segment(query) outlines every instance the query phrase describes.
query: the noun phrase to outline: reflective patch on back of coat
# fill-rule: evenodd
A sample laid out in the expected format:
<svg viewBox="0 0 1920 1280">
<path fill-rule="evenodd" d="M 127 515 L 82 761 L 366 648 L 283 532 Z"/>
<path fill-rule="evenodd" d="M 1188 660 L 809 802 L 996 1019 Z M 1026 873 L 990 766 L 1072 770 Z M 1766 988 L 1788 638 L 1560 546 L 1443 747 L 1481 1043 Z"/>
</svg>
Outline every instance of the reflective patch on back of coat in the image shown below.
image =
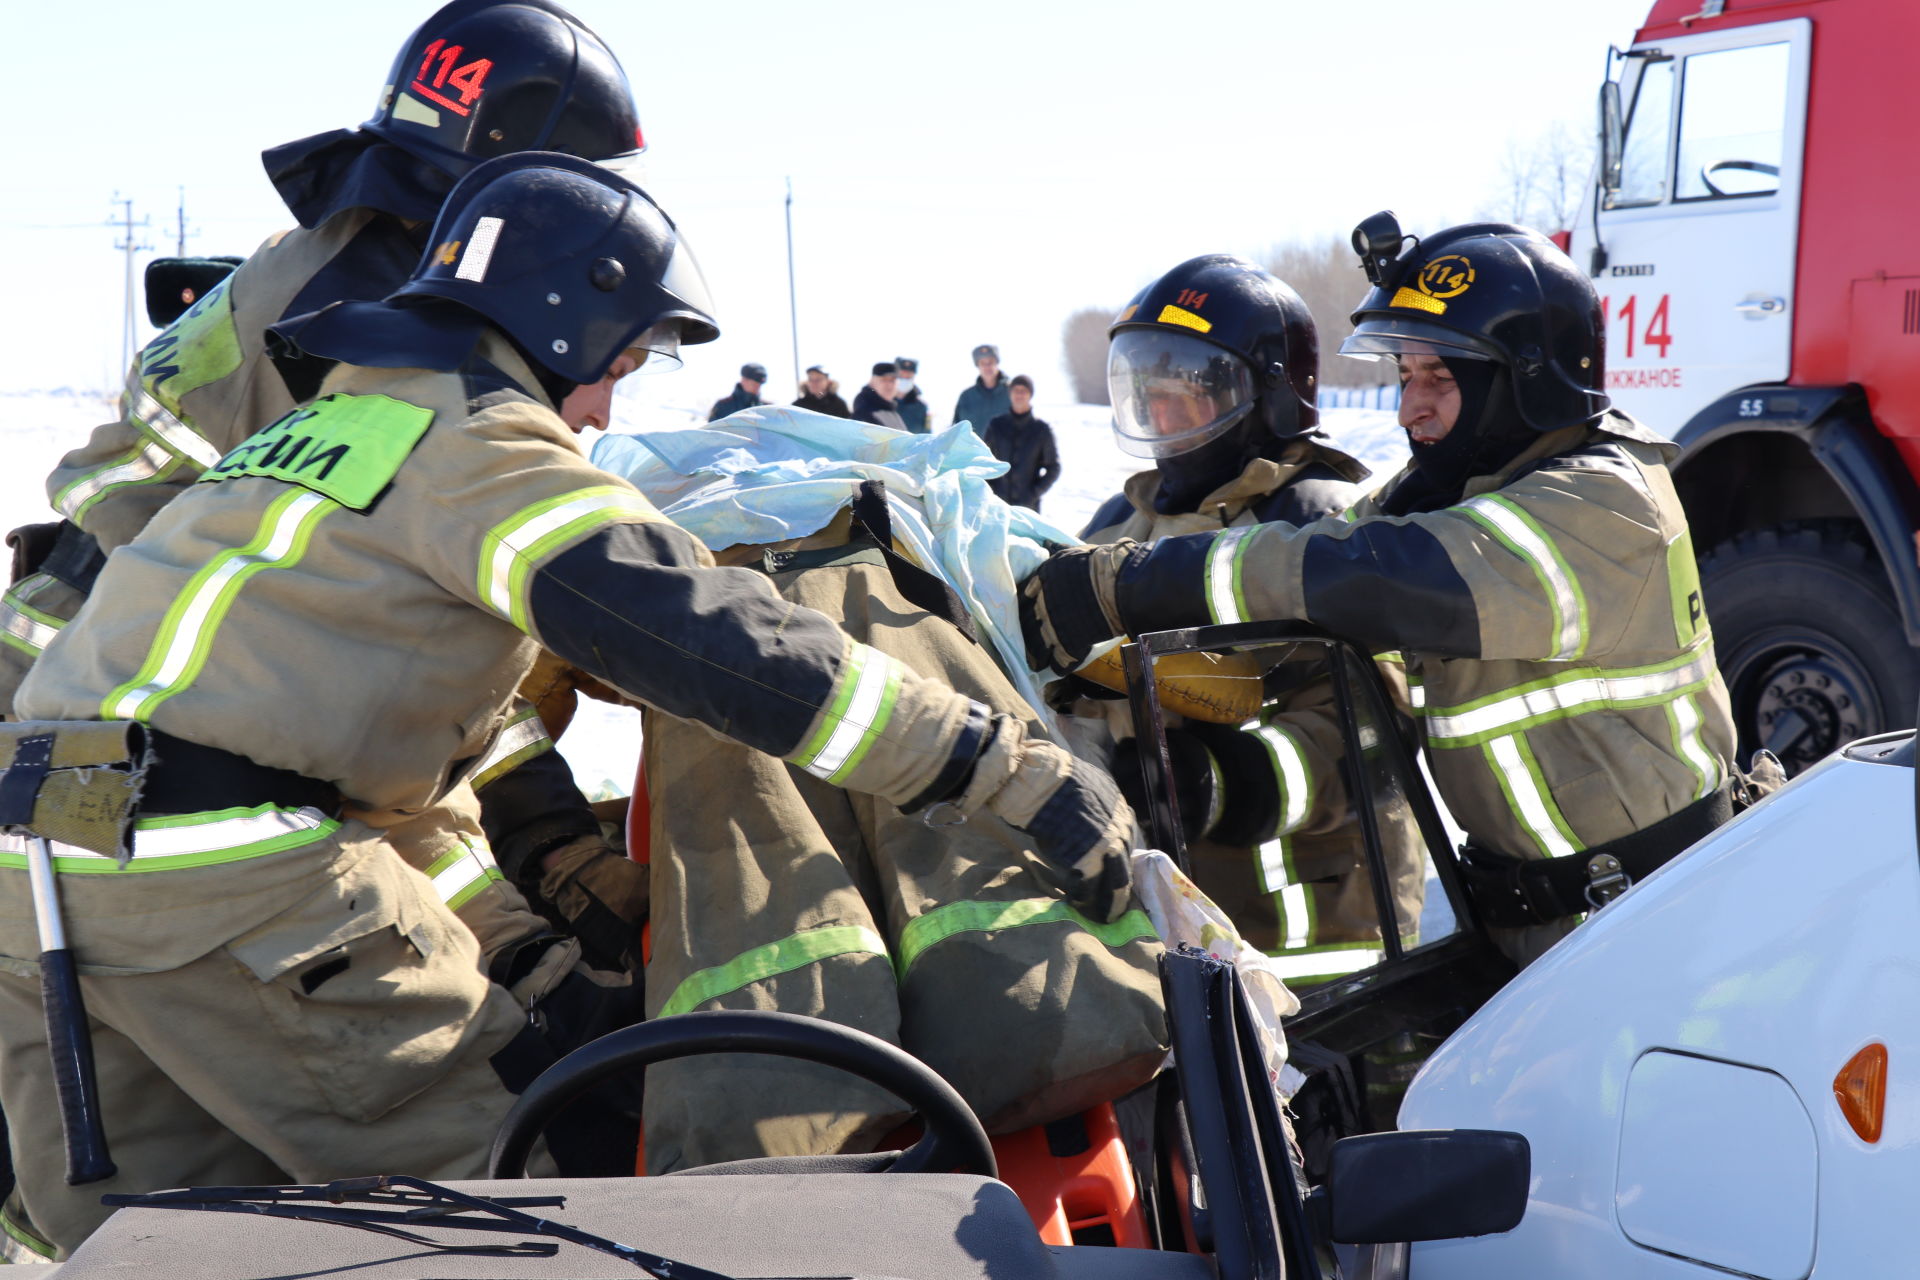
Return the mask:
<svg viewBox="0 0 1920 1280">
<path fill-rule="evenodd" d="M 1677 644 L 1684 650 L 1707 628 L 1697 563 L 1689 529 L 1685 528 L 1667 543 L 1667 573 Z"/>
<path fill-rule="evenodd" d="M 367 512 L 385 491 L 434 418 L 434 411 L 386 396 L 333 394 L 297 410 L 249 437 L 201 475 L 197 483 L 214 483 L 247 476 L 268 478 L 309 489 L 356 511 Z"/>
<path fill-rule="evenodd" d="M 139 360 L 139 383 L 149 394 L 175 416 L 181 412 L 181 399 L 188 393 L 231 375 L 244 361 L 240 340 L 234 321 L 230 287 L 234 275 L 227 276 L 142 350 Z"/>
</svg>

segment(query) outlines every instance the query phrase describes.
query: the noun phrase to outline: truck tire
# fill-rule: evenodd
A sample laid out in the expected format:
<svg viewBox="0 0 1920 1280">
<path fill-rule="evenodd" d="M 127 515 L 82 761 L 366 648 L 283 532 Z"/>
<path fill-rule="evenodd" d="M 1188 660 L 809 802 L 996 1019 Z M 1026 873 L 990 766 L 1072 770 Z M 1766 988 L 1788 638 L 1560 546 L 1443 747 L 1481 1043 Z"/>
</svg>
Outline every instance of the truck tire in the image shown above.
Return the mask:
<svg viewBox="0 0 1920 1280">
<path fill-rule="evenodd" d="M 1738 759 L 1743 766 L 1760 746 L 1773 750 L 1792 775 L 1855 739 L 1912 725 L 1920 692 L 1915 651 L 1907 645 L 1889 581 L 1859 525 L 1845 519 L 1794 523 L 1743 533 L 1714 547 L 1700 562 L 1703 598 L 1739 735 Z"/>
</svg>

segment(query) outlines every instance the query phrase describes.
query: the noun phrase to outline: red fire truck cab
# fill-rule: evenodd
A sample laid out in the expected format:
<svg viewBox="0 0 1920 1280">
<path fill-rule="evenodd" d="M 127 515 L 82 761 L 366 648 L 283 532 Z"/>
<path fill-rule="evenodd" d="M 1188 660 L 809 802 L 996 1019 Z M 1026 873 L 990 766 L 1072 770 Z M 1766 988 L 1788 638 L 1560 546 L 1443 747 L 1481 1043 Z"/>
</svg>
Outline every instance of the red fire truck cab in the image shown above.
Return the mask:
<svg viewBox="0 0 1920 1280">
<path fill-rule="evenodd" d="M 1920 144 L 1920 99 L 1904 92 L 1920 42 L 1920 5 L 1910 0 L 1657 0 L 1628 52 L 1611 55 L 1601 98 L 1602 155 L 1590 201 L 1571 232 L 1570 253 L 1592 272 L 1607 314 L 1609 389 L 1616 404 L 1683 445 L 1675 473 L 1701 558 L 1703 590 L 1746 753 L 1765 745 L 1796 770 L 1854 739 L 1911 724 L 1920 673 L 1920 486 L 1920 241 L 1900 221 L 1920 207 L 1920 170 L 1906 149 Z"/>
</svg>

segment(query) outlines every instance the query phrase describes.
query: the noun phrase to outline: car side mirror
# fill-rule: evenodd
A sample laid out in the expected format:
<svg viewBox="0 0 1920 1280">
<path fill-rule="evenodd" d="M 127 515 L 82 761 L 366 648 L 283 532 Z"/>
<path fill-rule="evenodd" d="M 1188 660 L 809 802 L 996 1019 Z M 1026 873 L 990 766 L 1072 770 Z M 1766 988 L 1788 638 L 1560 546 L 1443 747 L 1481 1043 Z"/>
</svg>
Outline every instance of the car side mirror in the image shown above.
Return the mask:
<svg viewBox="0 0 1920 1280">
<path fill-rule="evenodd" d="M 1623 109 L 1619 83 L 1610 79 L 1602 83 L 1599 95 L 1599 182 L 1604 192 L 1610 195 L 1618 191 L 1622 184 L 1624 145 Z"/>
<path fill-rule="evenodd" d="M 1323 1198 L 1329 1238 L 1347 1244 L 1391 1243 L 1459 1238 L 1511 1231 L 1523 1220 L 1531 1173 L 1530 1146 L 1523 1134 L 1484 1130 L 1429 1130 L 1378 1133 L 1344 1138 L 1332 1146 L 1329 1176 L 1315 1198 Z"/>
</svg>

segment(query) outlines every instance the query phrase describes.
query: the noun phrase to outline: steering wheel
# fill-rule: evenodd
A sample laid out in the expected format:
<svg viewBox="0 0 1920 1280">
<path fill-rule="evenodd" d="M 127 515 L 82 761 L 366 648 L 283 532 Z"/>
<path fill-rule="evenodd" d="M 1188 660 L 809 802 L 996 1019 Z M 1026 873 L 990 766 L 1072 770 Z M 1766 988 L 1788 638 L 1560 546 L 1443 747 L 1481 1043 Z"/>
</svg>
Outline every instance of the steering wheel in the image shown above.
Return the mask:
<svg viewBox="0 0 1920 1280">
<path fill-rule="evenodd" d="M 1700 174 L 1702 182 L 1713 196 L 1727 196 L 1731 194 L 1714 183 L 1713 174 L 1723 171 L 1745 171 L 1778 178 L 1780 171 L 1779 166 L 1763 162 L 1740 159 L 1722 159 L 1703 166 Z M 1763 194 L 1761 191 L 1741 194 Z"/>
<path fill-rule="evenodd" d="M 887 1167 L 886 1172 L 962 1171 L 997 1178 L 997 1162 L 982 1124 L 954 1088 L 930 1068 L 898 1047 L 863 1031 L 809 1017 L 775 1012 L 725 1010 L 688 1013 L 641 1023 L 611 1033 L 575 1050 L 531 1082 L 508 1113 L 491 1147 L 489 1178 L 525 1178 L 525 1163 L 536 1138 L 562 1109 L 601 1080 L 660 1061 L 716 1053 L 749 1053 L 794 1058 L 836 1067 L 890 1092 L 918 1113 L 926 1133 Z M 779 1160 L 755 1161 L 756 1171 L 780 1172 Z"/>
</svg>

